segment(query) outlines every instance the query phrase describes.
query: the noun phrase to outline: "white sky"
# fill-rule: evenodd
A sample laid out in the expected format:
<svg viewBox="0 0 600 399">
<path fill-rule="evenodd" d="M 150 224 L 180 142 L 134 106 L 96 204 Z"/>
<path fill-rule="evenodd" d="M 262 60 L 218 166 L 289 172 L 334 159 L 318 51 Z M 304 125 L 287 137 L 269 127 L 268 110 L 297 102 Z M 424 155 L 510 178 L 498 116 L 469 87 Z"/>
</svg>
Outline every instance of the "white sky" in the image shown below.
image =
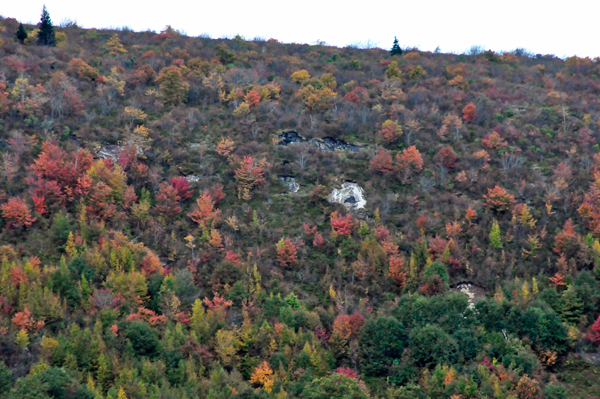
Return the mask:
<svg viewBox="0 0 600 399">
<path fill-rule="evenodd" d="M 303 0 L 288 1 L 260 0 L 210 0 L 189 1 L 173 0 L 104 0 L 100 1 L 78 0 L 0 0 L 0 14 L 23 22 L 38 23 L 44 2 L 55 25 L 66 19 L 76 20 L 79 26 L 86 28 L 128 27 L 136 31 L 152 30 L 161 31 L 167 24 L 194 37 L 206 32 L 211 38 L 232 37 L 239 34 L 247 39 L 257 37 L 274 38 L 282 42 L 313 43 L 319 39 L 331 45 L 341 46 L 369 40 L 386 49 L 391 47 L 394 36 L 398 37 L 401 47 L 418 47 L 422 50 L 433 51 L 438 45 L 442 52 L 463 52 L 475 44 L 498 52 L 524 48 L 534 53 L 551 54 L 561 57 L 574 55 L 600 57 L 599 24 L 600 0 L 541 1 L 523 0 L 486 1 L 460 0 L 361 1 Z"/>
</svg>

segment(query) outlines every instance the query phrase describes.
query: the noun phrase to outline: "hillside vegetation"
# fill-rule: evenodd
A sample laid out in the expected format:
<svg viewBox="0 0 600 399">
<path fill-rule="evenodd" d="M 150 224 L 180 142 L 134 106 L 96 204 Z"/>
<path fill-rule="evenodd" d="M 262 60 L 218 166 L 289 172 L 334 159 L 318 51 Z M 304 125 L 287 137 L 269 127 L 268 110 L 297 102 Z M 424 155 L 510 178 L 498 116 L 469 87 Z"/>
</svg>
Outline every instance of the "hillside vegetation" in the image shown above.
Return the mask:
<svg viewBox="0 0 600 399">
<path fill-rule="evenodd" d="M 19 26 L 18 20 L 3 18 L 0 27 L 0 398 L 168 399 L 191 398 L 599 398 L 600 350 L 600 61 L 574 57 L 566 59 L 517 51 L 502 54 L 474 49 L 468 54 L 439 54 L 414 50 L 394 51 L 280 43 L 275 40 L 190 38 L 169 27 L 160 33 L 78 28 L 77 24 L 52 28 L 50 19 L 38 26 Z"/>
</svg>

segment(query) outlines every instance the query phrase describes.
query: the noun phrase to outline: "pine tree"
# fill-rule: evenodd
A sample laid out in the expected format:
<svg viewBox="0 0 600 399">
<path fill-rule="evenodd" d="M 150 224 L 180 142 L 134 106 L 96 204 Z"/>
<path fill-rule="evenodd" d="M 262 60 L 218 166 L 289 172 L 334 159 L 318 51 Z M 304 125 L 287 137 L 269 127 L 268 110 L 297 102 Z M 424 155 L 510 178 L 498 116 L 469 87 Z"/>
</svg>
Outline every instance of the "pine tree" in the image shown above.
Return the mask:
<svg viewBox="0 0 600 399">
<path fill-rule="evenodd" d="M 22 23 L 20 23 L 17 31 L 15 34 L 16 39 L 22 44 L 24 43 L 24 41 L 27 37 L 27 32 L 24 27 Z"/>
<path fill-rule="evenodd" d="M 398 44 L 398 41 L 396 37 L 395 36 L 392 48 L 390 52 L 392 56 L 397 55 L 402 55 L 402 51 Z"/>
<path fill-rule="evenodd" d="M 51 21 L 49 14 L 44 4 L 40 23 L 38 24 L 39 28 L 38 37 L 38 44 L 45 46 L 55 46 L 56 44 L 54 28 Z"/>
<path fill-rule="evenodd" d="M 489 233 L 490 244 L 493 248 L 500 249 L 504 248 L 501 239 L 501 231 L 497 221 L 494 221 L 492 227 L 490 234 Z"/>
</svg>

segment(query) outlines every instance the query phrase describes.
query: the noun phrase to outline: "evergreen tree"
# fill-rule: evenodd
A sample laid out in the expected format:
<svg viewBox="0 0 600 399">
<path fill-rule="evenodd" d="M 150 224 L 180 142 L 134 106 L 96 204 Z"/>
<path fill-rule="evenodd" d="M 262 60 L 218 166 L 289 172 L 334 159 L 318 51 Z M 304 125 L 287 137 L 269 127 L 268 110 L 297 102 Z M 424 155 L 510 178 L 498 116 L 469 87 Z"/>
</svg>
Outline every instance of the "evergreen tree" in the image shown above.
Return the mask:
<svg viewBox="0 0 600 399">
<path fill-rule="evenodd" d="M 399 46 L 397 38 L 395 37 L 394 39 L 392 48 L 390 52 L 392 56 L 395 55 L 402 55 L 402 50 Z"/>
<path fill-rule="evenodd" d="M 27 37 L 27 32 L 22 23 L 20 23 L 17 31 L 15 34 L 16 39 L 21 43 L 24 43 L 24 41 Z"/>
<path fill-rule="evenodd" d="M 501 231 L 497 221 L 494 221 L 492 227 L 490 234 L 489 233 L 490 244 L 493 248 L 500 249 L 504 248 L 501 239 Z"/>
<path fill-rule="evenodd" d="M 54 46 L 56 45 L 54 28 L 48 12 L 44 4 L 40 23 L 38 24 L 39 28 L 38 37 L 38 44 L 46 46 Z"/>
</svg>

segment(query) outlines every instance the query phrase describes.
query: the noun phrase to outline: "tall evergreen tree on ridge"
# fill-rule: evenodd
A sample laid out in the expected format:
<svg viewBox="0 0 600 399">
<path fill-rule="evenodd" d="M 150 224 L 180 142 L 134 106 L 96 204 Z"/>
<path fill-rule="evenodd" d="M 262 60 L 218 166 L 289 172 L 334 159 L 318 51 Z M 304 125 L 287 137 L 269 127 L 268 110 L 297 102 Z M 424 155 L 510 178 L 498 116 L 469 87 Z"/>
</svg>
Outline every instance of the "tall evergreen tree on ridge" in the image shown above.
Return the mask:
<svg viewBox="0 0 600 399">
<path fill-rule="evenodd" d="M 395 36 L 392 48 L 390 51 L 391 55 L 402 55 L 402 50 L 399 46 L 397 38 Z"/>
<path fill-rule="evenodd" d="M 17 31 L 15 34 L 16 39 L 21 43 L 24 43 L 24 41 L 27 37 L 27 32 L 24 27 L 22 23 L 20 23 Z"/>
<path fill-rule="evenodd" d="M 54 28 L 51 21 L 49 14 L 44 4 L 40 23 L 38 24 L 39 28 L 38 35 L 38 44 L 46 46 L 54 46 L 56 45 Z"/>
</svg>

